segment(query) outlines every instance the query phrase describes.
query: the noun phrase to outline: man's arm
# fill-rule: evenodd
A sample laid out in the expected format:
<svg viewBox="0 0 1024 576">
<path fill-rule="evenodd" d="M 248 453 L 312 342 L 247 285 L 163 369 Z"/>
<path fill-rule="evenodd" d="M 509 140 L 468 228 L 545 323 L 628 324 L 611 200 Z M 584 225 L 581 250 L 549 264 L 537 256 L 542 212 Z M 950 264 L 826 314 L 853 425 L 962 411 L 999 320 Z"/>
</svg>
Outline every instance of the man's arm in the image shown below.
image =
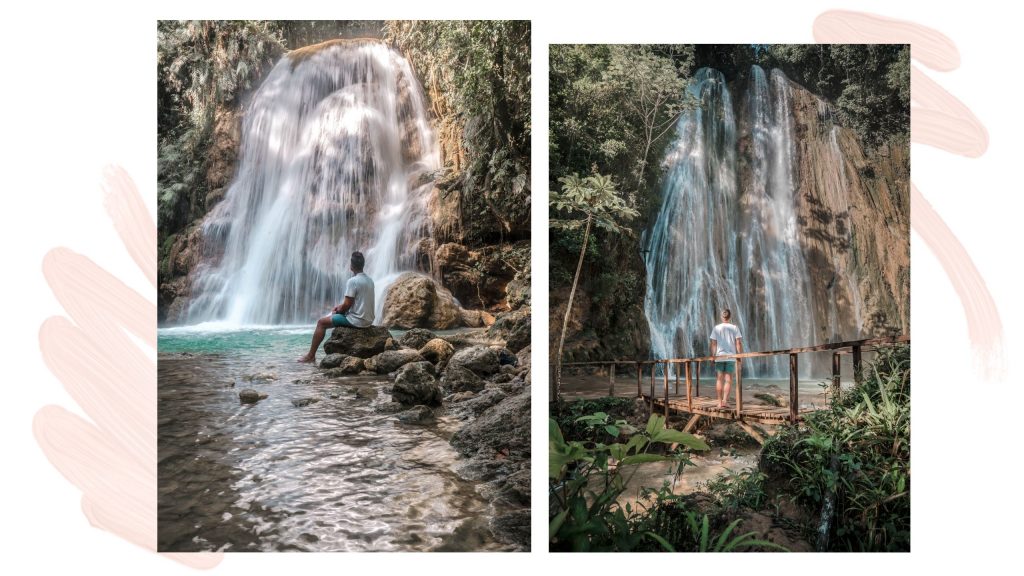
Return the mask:
<svg viewBox="0 0 1024 576">
<path fill-rule="evenodd" d="M 743 353 L 743 349 L 742 338 L 737 338 L 736 341 L 737 352 L 738 354 L 742 354 Z"/>
<path fill-rule="evenodd" d="M 350 296 L 346 296 L 342 304 L 335 306 L 332 312 L 335 314 L 344 314 L 351 308 L 354 303 L 354 298 Z"/>
<path fill-rule="evenodd" d="M 711 357 L 715 357 L 717 349 L 717 342 L 715 339 L 711 339 L 710 342 L 710 355 Z"/>
</svg>

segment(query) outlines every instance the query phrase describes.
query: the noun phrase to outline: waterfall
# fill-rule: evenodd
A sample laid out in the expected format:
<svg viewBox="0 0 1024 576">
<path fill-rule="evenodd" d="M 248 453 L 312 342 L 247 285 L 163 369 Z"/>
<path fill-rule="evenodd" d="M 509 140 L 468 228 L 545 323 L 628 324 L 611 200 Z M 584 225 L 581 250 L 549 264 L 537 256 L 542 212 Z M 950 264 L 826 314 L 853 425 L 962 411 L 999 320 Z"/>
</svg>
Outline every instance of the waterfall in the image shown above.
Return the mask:
<svg viewBox="0 0 1024 576">
<path fill-rule="evenodd" d="M 813 344 L 815 323 L 811 284 L 801 245 L 796 177 L 796 149 L 789 82 L 781 71 L 774 69 L 769 77 L 756 65 L 751 70 L 738 124 L 724 74 L 706 67 L 698 71 L 688 89 L 698 105 L 680 118 L 667 159 L 660 212 L 645 236 L 647 287 L 645 310 L 651 330 L 653 356 L 657 358 L 702 356 L 709 353 L 708 337 L 723 307 L 730 308 L 748 351 L 779 349 Z M 746 363 L 745 375 L 780 378 L 789 372 L 787 357 Z M 800 372 L 806 373 L 811 367 L 803 365 Z"/>
<path fill-rule="evenodd" d="M 244 115 L 237 173 L 224 198 L 203 221 L 204 258 L 193 276 L 192 297 L 187 313 L 187 323 L 218 321 L 234 325 L 304 323 L 327 313 L 330 307 L 342 301 L 352 251 L 362 251 L 366 258 L 365 272 L 375 280 L 377 319 L 381 319 L 384 291 L 400 272 L 416 269 L 418 243 L 431 235 L 426 206 L 432 189 L 430 174 L 439 168 L 439 152 L 427 118 L 423 95 L 408 62 L 398 53 L 377 41 L 335 41 L 285 54 L 255 93 Z"/>
</svg>

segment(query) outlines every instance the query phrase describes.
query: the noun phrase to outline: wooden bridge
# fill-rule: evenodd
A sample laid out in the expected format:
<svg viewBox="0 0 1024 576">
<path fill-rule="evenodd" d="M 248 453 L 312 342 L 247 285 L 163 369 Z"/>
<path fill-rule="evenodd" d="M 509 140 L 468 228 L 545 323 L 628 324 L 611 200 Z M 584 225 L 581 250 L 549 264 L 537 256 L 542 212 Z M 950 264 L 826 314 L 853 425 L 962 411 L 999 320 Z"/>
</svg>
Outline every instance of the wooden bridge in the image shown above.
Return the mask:
<svg viewBox="0 0 1024 576">
<path fill-rule="evenodd" d="M 804 414 L 822 409 L 817 407 L 800 408 L 798 372 L 800 354 L 832 352 L 832 384 L 833 396 L 839 392 L 841 357 L 847 354 L 852 355 L 854 381 L 859 382 L 861 378 L 863 353 L 910 342 L 909 335 L 843 342 L 791 349 L 743 353 L 730 356 L 720 356 L 716 359 L 734 358 L 738 364 L 733 380 L 734 397 L 732 407 L 719 408 L 716 396 L 701 395 L 700 367 L 703 362 L 715 362 L 715 357 L 700 357 L 637 361 L 623 360 L 563 363 L 562 367 L 608 367 L 610 396 L 616 395 L 616 371 L 618 367 L 634 365 L 636 369 L 636 396 L 645 399 L 651 411 L 663 411 L 667 421 L 670 413 L 689 414 L 690 418 L 684 430 L 689 432 L 701 417 L 721 418 L 735 421 L 757 440 L 763 443 L 763 438 L 748 424 L 753 423 L 767 424 L 796 423 L 802 420 Z M 787 406 L 776 406 L 765 403 L 749 403 L 744 406 L 742 376 L 742 363 L 745 359 L 779 356 L 789 356 L 789 393 Z M 661 395 L 655 394 L 658 366 L 662 367 Z M 670 366 L 674 366 L 674 392 L 670 392 Z M 644 391 L 644 380 L 649 370 L 649 389 Z M 555 398 L 554 374 L 552 374 L 552 402 Z M 715 383 L 712 378 L 709 392 L 715 392 Z M 681 378 L 684 390 L 680 394 Z"/>
</svg>

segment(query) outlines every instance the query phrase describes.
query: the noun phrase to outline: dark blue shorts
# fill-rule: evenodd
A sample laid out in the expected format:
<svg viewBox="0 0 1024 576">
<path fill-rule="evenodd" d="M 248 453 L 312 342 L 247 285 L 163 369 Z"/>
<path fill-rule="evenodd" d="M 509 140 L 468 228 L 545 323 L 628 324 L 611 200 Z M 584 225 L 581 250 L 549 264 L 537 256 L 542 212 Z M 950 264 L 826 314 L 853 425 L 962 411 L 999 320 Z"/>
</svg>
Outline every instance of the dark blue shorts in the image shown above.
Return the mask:
<svg viewBox="0 0 1024 576">
<path fill-rule="evenodd" d="M 720 361 L 715 363 L 716 372 L 722 372 L 730 374 L 735 374 L 735 362 Z"/>
<path fill-rule="evenodd" d="M 346 315 L 342 314 L 333 314 L 332 317 L 332 325 L 335 327 L 343 326 L 350 327 L 355 327 L 347 319 Z"/>
</svg>

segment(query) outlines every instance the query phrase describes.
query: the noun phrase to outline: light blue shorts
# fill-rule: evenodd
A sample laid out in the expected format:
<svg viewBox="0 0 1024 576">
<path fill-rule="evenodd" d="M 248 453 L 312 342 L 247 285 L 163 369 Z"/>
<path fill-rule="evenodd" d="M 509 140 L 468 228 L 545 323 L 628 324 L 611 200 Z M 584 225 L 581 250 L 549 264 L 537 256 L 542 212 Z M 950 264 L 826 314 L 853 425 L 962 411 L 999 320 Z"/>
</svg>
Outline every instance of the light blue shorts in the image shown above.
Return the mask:
<svg viewBox="0 0 1024 576">
<path fill-rule="evenodd" d="M 356 327 L 348 321 L 346 315 L 342 314 L 333 314 L 332 317 L 332 325 L 335 327 L 343 326 L 350 327 Z"/>
</svg>

